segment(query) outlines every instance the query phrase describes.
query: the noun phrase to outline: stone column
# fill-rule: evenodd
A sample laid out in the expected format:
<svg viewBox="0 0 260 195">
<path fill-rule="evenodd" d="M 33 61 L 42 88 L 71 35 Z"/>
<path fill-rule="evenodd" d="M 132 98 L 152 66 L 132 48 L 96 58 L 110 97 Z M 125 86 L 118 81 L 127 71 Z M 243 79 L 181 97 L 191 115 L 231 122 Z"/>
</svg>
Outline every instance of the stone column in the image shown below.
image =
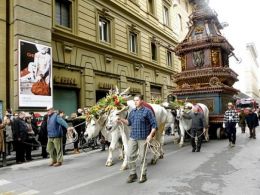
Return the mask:
<svg viewBox="0 0 260 195">
<path fill-rule="evenodd" d="M 85 90 L 85 105 L 86 107 L 90 107 L 94 105 L 96 103 L 95 94 L 95 87 L 94 76 L 94 72 L 90 64 L 89 66 L 87 65 L 85 69 L 84 79 L 85 81 L 85 86 L 84 84 Z"/>
<path fill-rule="evenodd" d="M 0 90 L 0 101 L 2 101 L 4 106 L 3 107 L 4 110 L 6 106 L 6 81 L 7 83 L 6 76 L 6 37 L 6 1 L 1 1 L 0 6 L 0 52 L 0 81 L 1 85 Z M 1 114 L 3 114 L 2 112 Z"/>
<path fill-rule="evenodd" d="M 11 65 L 10 71 L 12 71 L 10 81 L 13 85 L 11 87 L 10 91 L 11 101 L 11 105 L 15 110 L 18 109 L 18 79 L 16 75 L 18 75 L 18 40 L 21 39 L 28 41 L 46 45 L 51 47 L 51 42 L 52 36 L 51 32 L 52 26 L 52 1 L 46 0 L 32 0 L 28 1 L 20 0 L 16 0 L 14 1 L 10 1 L 10 6 L 14 13 L 11 13 L 12 16 L 11 21 L 11 30 L 12 34 L 10 36 L 12 45 L 10 49 L 11 53 L 10 61 Z"/>
<path fill-rule="evenodd" d="M 145 90 L 144 97 L 145 101 L 150 102 L 151 98 L 151 90 L 150 83 L 151 82 L 147 81 L 145 83 Z"/>
</svg>

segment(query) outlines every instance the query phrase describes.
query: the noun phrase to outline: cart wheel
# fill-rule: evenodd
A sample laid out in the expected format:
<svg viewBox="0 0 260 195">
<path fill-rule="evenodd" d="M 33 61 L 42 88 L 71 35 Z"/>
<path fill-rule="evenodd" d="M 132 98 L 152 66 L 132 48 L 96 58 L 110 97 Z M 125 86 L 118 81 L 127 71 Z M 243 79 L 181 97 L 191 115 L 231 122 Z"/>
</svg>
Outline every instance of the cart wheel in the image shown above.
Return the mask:
<svg viewBox="0 0 260 195">
<path fill-rule="evenodd" d="M 221 139 L 221 128 L 219 128 L 221 127 L 217 128 L 216 133 L 217 139 Z"/>
</svg>

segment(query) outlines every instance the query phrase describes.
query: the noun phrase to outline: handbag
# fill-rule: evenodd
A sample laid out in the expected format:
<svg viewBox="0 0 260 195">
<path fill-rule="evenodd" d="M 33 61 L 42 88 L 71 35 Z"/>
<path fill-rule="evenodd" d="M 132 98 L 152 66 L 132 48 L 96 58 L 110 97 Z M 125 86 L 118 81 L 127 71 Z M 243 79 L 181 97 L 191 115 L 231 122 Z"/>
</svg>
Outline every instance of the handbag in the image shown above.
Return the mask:
<svg viewBox="0 0 260 195">
<path fill-rule="evenodd" d="M 45 95 L 45 96 L 49 95 L 49 86 L 45 81 L 41 79 L 42 80 L 38 81 L 32 85 L 31 92 L 35 95 Z"/>
</svg>

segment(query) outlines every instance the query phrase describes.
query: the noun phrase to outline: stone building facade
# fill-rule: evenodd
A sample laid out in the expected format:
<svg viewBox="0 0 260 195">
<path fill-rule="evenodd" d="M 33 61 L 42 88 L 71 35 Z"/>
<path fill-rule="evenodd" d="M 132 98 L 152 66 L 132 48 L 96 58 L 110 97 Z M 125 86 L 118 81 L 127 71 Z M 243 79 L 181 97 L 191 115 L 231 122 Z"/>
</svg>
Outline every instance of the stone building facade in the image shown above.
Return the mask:
<svg viewBox="0 0 260 195">
<path fill-rule="evenodd" d="M 174 47 L 181 40 L 188 30 L 187 24 L 188 18 L 193 8 L 191 3 L 187 0 L 56 0 L 33 0 L 29 1 L 19 0 L 10 1 L 3 0 L 0 6 L 0 84 L 0 100 L 3 109 L 10 107 L 16 110 L 22 109 L 33 110 L 44 110 L 44 108 L 19 108 L 18 79 L 18 41 L 23 40 L 46 45 L 52 48 L 53 67 L 52 71 L 53 87 L 53 103 L 55 108 L 65 109 L 67 114 L 78 107 L 88 107 L 94 105 L 97 100 L 105 95 L 110 88 L 118 86 L 121 91 L 131 86 L 131 94 L 142 93 L 148 102 L 153 96 L 165 99 L 174 87 L 174 73 L 181 69 L 179 60 L 173 52 Z"/>
</svg>

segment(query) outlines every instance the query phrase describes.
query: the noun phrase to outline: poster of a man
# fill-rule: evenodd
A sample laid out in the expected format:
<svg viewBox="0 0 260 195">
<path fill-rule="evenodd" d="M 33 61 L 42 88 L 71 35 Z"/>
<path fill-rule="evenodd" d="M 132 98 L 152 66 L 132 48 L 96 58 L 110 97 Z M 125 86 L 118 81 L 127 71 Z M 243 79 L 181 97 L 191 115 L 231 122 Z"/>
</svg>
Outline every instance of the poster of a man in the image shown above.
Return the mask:
<svg viewBox="0 0 260 195">
<path fill-rule="evenodd" d="M 47 107 L 52 105 L 52 82 L 51 78 L 52 62 L 51 47 L 22 40 L 19 40 L 19 106 L 24 107 Z"/>
</svg>

